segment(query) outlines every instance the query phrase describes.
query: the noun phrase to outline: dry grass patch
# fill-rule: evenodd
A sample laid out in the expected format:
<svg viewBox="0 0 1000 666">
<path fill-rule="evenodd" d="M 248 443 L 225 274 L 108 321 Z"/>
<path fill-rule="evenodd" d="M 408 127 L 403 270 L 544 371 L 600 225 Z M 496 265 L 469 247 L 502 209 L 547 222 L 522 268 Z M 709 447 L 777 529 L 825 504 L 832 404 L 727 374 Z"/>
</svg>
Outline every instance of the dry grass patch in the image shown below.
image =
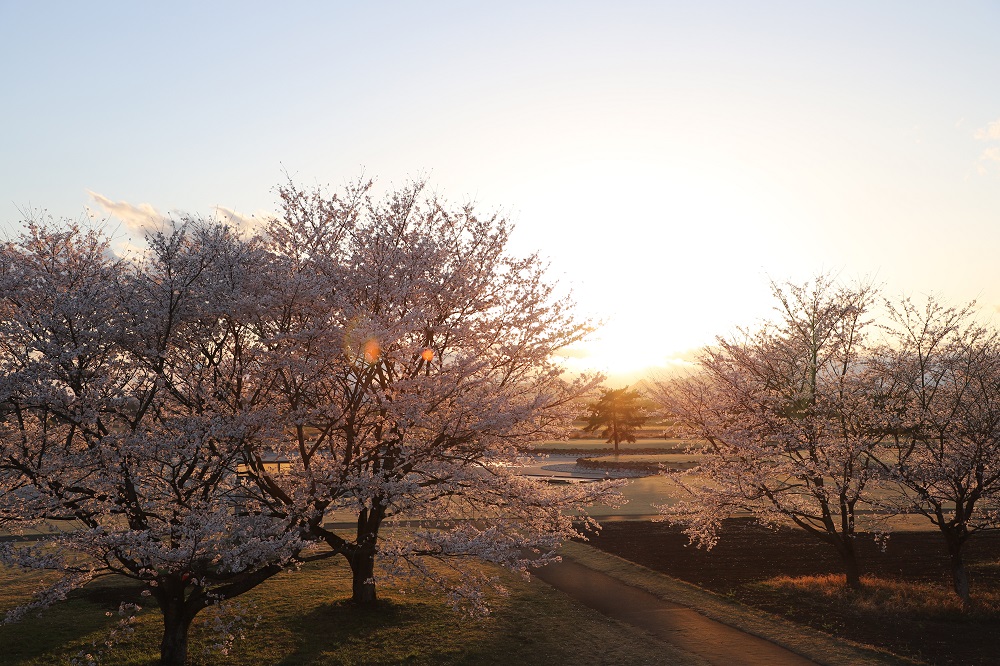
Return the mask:
<svg viewBox="0 0 1000 666">
<path fill-rule="evenodd" d="M 862 576 L 863 590 L 856 591 L 846 587 L 846 579 L 843 573 L 795 577 L 779 576 L 752 585 L 762 591 L 771 592 L 784 596 L 804 597 L 813 602 L 838 605 L 857 612 L 880 618 L 914 618 L 940 620 L 959 620 L 965 618 L 984 620 L 1000 619 L 1000 594 L 993 591 L 973 591 L 971 608 L 965 609 L 959 597 L 943 585 L 869 576 Z"/>
</svg>

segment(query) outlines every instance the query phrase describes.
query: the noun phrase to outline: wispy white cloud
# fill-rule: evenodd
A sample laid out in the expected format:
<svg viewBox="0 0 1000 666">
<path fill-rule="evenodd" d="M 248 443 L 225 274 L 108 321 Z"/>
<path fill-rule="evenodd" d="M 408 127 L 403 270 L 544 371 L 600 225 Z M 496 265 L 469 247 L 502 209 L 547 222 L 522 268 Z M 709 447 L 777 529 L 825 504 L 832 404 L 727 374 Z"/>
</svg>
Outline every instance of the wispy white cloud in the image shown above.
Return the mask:
<svg viewBox="0 0 1000 666">
<path fill-rule="evenodd" d="M 131 233 L 142 235 L 151 228 L 159 228 L 170 220 L 169 216 L 159 212 L 155 207 L 148 203 L 133 204 L 126 201 L 115 201 L 99 193 L 87 190 L 90 197 L 102 213 L 123 222 L 127 230 Z M 245 229 L 255 229 L 274 215 L 268 211 L 259 211 L 253 214 L 246 214 L 224 206 L 218 205 L 213 207 L 216 218 L 221 221 Z"/>
<path fill-rule="evenodd" d="M 132 204 L 126 201 L 115 201 L 99 193 L 87 190 L 97 210 L 91 212 L 92 217 L 97 217 L 96 213 L 121 222 L 126 235 L 132 238 L 116 238 L 116 252 L 125 253 L 141 251 L 147 232 L 163 229 L 177 219 L 160 212 L 149 203 Z M 275 216 L 270 211 L 261 211 L 248 215 L 221 205 L 213 206 L 214 219 L 250 233 L 257 232 L 266 221 Z M 180 219 L 187 219 L 182 214 Z"/>
<path fill-rule="evenodd" d="M 271 213 L 262 211 L 255 214 L 248 215 L 220 205 L 214 207 L 216 216 L 219 220 L 244 230 L 255 230 L 262 225 L 265 221 L 273 216 Z"/>
<path fill-rule="evenodd" d="M 1000 162 L 1000 146 L 994 146 L 988 148 L 983 151 L 982 155 L 982 159 L 992 161 Z"/>
<path fill-rule="evenodd" d="M 1000 118 L 989 123 L 984 127 L 980 128 L 975 131 L 974 136 L 977 140 L 990 142 L 994 144 L 985 148 L 980 156 L 980 162 L 995 162 L 1000 163 L 1000 142 L 1000 123 Z M 981 166 L 980 173 L 987 171 Z"/>
<path fill-rule="evenodd" d="M 999 119 L 989 123 L 986 127 L 977 129 L 974 135 L 975 138 L 981 140 L 1000 140 L 1000 119 Z"/>
<path fill-rule="evenodd" d="M 88 191 L 94 203 L 106 214 L 122 222 L 128 232 L 142 237 L 147 230 L 162 226 L 168 218 L 157 211 L 151 204 L 143 203 L 135 205 L 125 201 L 116 202 L 96 192 Z"/>
</svg>

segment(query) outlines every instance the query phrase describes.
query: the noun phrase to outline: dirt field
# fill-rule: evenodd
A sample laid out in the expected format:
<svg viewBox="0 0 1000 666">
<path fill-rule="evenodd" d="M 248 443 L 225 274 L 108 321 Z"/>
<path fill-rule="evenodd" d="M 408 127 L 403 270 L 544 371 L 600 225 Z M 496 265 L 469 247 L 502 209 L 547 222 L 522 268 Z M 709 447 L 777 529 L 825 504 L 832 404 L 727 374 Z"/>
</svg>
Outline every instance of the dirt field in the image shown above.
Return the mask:
<svg viewBox="0 0 1000 666">
<path fill-rule="evenodd" d="M 1000 615 L 994 610 L 975 610 L 969 614 L 942 611 L 919 617 L 867 611 L 855 603 L 797 595 L 754 584 L 778 576 L 803 576 L 839 573 L 839 560 L 831 547 L 796 531 L 771 532 L 742 520 L 728 521 L 720 543 L 710 552 L 689 547 L 680 529 L 658 523 L 627 521 L 605 523 L 603 532 L 590 542 L 597 547 L 637 563 L 830 633 L 934 664 L 1000 664 Z M 871 538 L 862 538 L 860 546 L 864 572 L 889 579 L 951 585 L 942 537 L 933 532 L 903 532 L 892 535 L 885 553 L 880 552 Z M 981 534 L 969 543 L 967 552 L 974 599 L 1000 595 L 1000 534 Z"/>
</svg>

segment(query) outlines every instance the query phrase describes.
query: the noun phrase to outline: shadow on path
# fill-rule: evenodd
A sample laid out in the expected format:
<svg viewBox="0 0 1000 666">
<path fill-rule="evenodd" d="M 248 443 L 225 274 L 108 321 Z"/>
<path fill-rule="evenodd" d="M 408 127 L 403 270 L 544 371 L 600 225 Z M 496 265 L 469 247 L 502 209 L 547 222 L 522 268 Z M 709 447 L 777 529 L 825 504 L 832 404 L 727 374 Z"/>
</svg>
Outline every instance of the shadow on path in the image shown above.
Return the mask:
<svg viewBox="0 0 1000 666">
<path fill-rule="evenodd" d="M 815 666 L 815 662 L 771 642 L 708 618 L 691 608 L 663 600 L 649 593 L 622 582 L 606 574 L 589 568 L 564 557 L 562 562 L 545 566 L 532 572 L 534 576 L 603 614 L 648 631 L 659 638 L 712 663 L 720 665 Z"/>
</svg>

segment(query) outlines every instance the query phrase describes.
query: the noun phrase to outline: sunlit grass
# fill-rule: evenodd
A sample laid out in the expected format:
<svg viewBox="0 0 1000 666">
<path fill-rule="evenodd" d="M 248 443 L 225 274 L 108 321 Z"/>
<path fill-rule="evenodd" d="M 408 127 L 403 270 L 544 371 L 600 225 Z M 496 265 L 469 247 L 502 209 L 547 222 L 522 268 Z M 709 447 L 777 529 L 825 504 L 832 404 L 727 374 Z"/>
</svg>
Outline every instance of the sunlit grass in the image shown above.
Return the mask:
<svg viewBox="0 0 1000 666">
<path fill-rule="evenodd" d="M 515 664 L 591 663 L 624 664 L 688 663 L 684 654 L 638 630 L 580 606 L 548 586 L 488 567 L 490 572 L 500 574 L 511 595 L 493 599 L 490 617 L 474 619 L 453 611 L 442 599 L 423 590 L 383 586 L 379 608 L 362 612 L 348 602 L 351 582 L 348 568 L 338 562 L 328 561 L 304 566 L 300 571 L 281 574 L 240 599 L 250 603 L 249 617 L 261 616 L 258 625 L 226 656 L 210 649 L 213 635 L 206 627 L 208 613 L 199 616 L 191 632 L 190 663 L 241 666 L 264 664 Z M 18 624 L 0 627 L 0 664 L 42 665 L 63 663 L 79 652 L 92 652 L 118 619 L 106 617 L 105 612 L 115 610 L 122 596 L 138 601 L 137 590 L 129 581 L 108 579 L 87 588 L 38 616 L 30 615 Z M 162 618 L 151 602 L 137 621 L 135 638 L 113 651 L 104 663 L 136 666 L 156 662 Z M 6 570 L 0 572 L 0 614 L 28 597 L 39 576 Z"/>
<path fill-rule="evenodd" d="M 973 590 L 972 603 L 968 609 L 964 608 L 961 599 L 949 588 L 941 584 L 862 576 L 863 589 L 856 591 L 846 587 L 843 573 L 795 577 L 779 576 L 754 584 L 760 589 L 807 602 L 841 606 L 854 612 L 870 616 L 874 619 L 884 619 L 892 617 L 943 620 L 955 620 L 963 618 L 1000 619 L 1000 592 Z"/>
</svg>

